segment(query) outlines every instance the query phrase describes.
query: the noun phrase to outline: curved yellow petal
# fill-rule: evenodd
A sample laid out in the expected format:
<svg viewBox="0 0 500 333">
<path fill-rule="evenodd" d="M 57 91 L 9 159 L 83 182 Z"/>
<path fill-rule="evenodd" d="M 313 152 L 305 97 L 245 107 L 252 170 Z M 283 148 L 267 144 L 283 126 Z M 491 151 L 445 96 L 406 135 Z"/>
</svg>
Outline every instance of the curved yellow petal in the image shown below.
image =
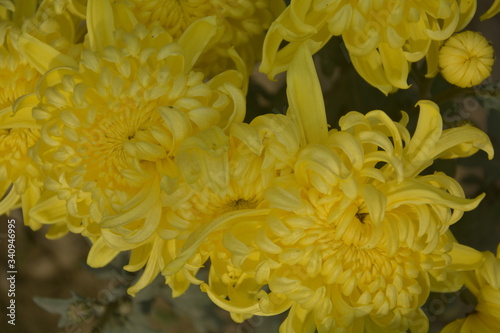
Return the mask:
<svg viewBox="0 0 500 333">
<path fill-rule="evenodd" d="M 187 28 L 179 39 L 178 42 L 184 50 L 184 56 L 186 60 L 184 71 L 186 74 L 191 70 L 201 54 L 211 42 L 212 38 L 216 35 L 217 27 L 216 18 L 212 16 L 195 21 Z"/>
<path fill-rule="evenodd" d="M 211 289 L 207 284 L 201 284 L 201 290 L 207 294 L 214 304 L 226 310 L 231 312 L 233 314 L 247 314 L 264 316 L 267 315 L 275 315 L 275 313 L 271 314 L 267 314 L 261 311 L 259 305 L 258 300 L 253 304 L 246 306 L 240 306 L 233 304 L 229 301 L 220 297 L 215 293 Z"/>
<path fill-rule="evenodd" d="M 38 99 L 35 94 L 30 94 L 22 97 L 16 100 L 12 108 L 14 112 L 8 107 L 0 111 L 0 128 L 8 129 L 17 128 L 40 128 L 40 125 L 36 123 L 35 119 L 32 116 L 32 108 L 38 105 Z"/>
<path fill-rule="evenodd" d="M 459 31 L 465 28 L 470 22 L 474 16 L 476 12 L 477 5 L 477 1 L 471 0 L 460 0 L 459 3 L 460 18 L 457 26 L 456 31 Z"/>
<path fill-rule="evenodd" d="M 287 94 L 290 105 L 289 112 L 291 117 L 296 121 L 303 144 L 304 143 L 320 143 L 326 140 L 328 133 L 328 128 L 324 103 L 321 88 L 312 57 L 308 47 L 304 45 L 298 51 L 290 65 L 287 75 Z"/>
<path fill-rule="evenodd" d="M 441 41 L 431 41 L 426 55 L 427 71 L 426 75 L 424 76 L 427 78 L 435 77 L 439 72 L 439 65 L 438 56 L 440 47 L 442 43 Z"/>
<path fill-rule="evenodd" d="M 494 2 L 488 10 L 484 14 L 480 16 L 480 20 L 485 20 L 490 18 L 497 14 L 499 11 L 500 13 L 500 0 L 495 0 Z"/>
<path fill-rule="evenodd" d="M 353 55 L 349 55 L 354 66 L 360 75 L 371 85 L 379 89 L 383 93 L 387 95 L 391 92 L 393 92 L 394 88 L 387 79 L 384 70 L 381 57 L 379 51 L 375 49 L 367 55 L 362 57 L 358 57 Z"/>
<path fill-rule="evenodd" d="M 470 125 L 466 125 L 455 128 L 452 128 L 444 130 L 439 141 L 433 149 L 431 154 L 436 158 L 443 158 L 448 159 L 466 157 L 475 154 L 478 150 L 482 150 L 486 152 L 490 161 L 494 155 L 494 150 L 491 142 L 487 134 L 477 128 Z"/>
<path fill-rule="evenodd" d="M 315 53 L 323 47 L 329 41 L 329 32 L 327 28 L 322 29 L 308 42 L 297 41 L 291 42 L 282 48 L 279 49 L 284 37 L 280 35 L 281 31 L 278 29 L 286 29 L 283 27 L 275 27 L 276 30 L 280 31 L 272 34 L 268 33 L 264 42 L 263 49 L 262 63 L 259 68 L 259 72 L 267 73 L 269 79 L 273 79 L 277 74 L 286 71 L 299 49 L 305 45 L 310 49 L 311 54 Z M 295 39 L 300 40 L 300 36 L 296 36 Z"/>
<path fill-rule="evenodd" d="M 30 65 L 34 67 L 39 73 L 44 74 L 51 69 L 58 67 L 72 67 L 77 68 L 78 64 L 74 59 L 60 52 L 51 46 L 26 33 L 22 33 L 18 38 L 19 48 L 23 55 L 27 58 Z"/>
<path fill-rule="evenodd" d="M 411 87 L 407 83 L 407 79 L 409 71 L 409 64 L 401 48 L 393 48 L 386 43 L 379 43 L 379 50 L 383 65 L 386 76 L 391 85 L 398 88 L 405 89 Z"/>
<path fill-rule="evenodd" d="M 164 243 L 164 241 L 157 237 L 154 242 L 149 256 L 147 262 L 146 267 L 143 273 L 139 279 L 134 285 L 127 289 L 128 294 L 135 296 L 136 293 L 151 283 L 156 277 L 160 271 L 159 262 L 161 254 L 163 250 L 162 248 Z"/>
<path fill-rule="evenodd" d="M 254 209 L 250 210 L 242 210 L 226 213 L 215 219 L 210 223 L 206 224 L 201 227 L 188 238 L 181 252 L 176 259 L 166 265 L 162 272 L 163 275 L 167 276 L 172 275 L 181 270 L 195 252 L 197 251 L 199 247 L 211 233 L 222 228 L 226 225 L 235 222 L 252 221 L 260 218 L 265 219 L 270 212 L 270 209 Z"/>
<path fill-rule="evenodd" d="M 454 209 L 465 211 L 468 211 L 476 208 L 484 197 L 484 193 L 473 199 L 468 199 L 455 196 L 443 190 L 439 190 L 435 187 L 426 183 L 411 179 L 405 180 L 396 187 L 387 195 L 388 209 L 393 209 L 405 203 L 420 204 L 433 204 L 444 205 Z"/>
<path fill-rule="evenodd" d="M 374 186 L 370 184 L 363 184 L 361 191 L 362 195 L 372 221 L 375 226 L 380 226 L 385 216 L 386 207 L 387 203 L 387 199 L 382 192 L 381 192 Z"/>
<path fill-rule="evenodd" d="M 415 132 L 411 140 L 408 144 L 405 150 L 404 162 L 406 175 L 411 177 L 416 175 L 432 161 L 432 152 L 441 136 L 442 130 L 442 119 L 437 104 L 431 101 L 423 100 L 416 103 L 420 108 L 420 114 Z"/>
<path fill-rule="evenodd" d="M 74 15 L 82 19 L 85 19 L 86 17 L 86 6 L 83 4 L 78 0 L 69 0 L 67 6 L 68 6 L 68 10 Z"/>
<path fill-rule="evenodd" d="M 448 268 L 452 270 L 473 270 L 479 268 L 483 262 L 483 254 L 479 251 L 467 246 L 460 244 L 454 241 L 452 249 L 448 254 L 452 257 L 452 261 Z"/>
<path fill-rule="evenodd" d="M 146 185 L 125 205 L 121 209 L 120 214 L 104 216 L 102 220 L 99 223 L 102 228 L 110 228 L 119 226 L 136 221 L 136 220 L 147 217 L 152 208 L 157 204 L 160 199 L 160 187 L 152 184 Z"/>
<path fill-rule="evenodd" d="M 60 200 L 55 193 L 49 191 L 45 191 L 42 195 L 37 204 L 32 207 L 29 211 L 30 218 L 34 220 L 38 223 L 45 224 L 53 224 L 61 222 L 65 222 L 66 212 L 66 204 L 65 200 Z"/>
<path fill-rule="evenodd" d="M 0 200 L 0 215 L 6 214 L 12 209 L 16 207 L 14 207 L 19 201 L 20 197 L 12 187 L 9 192 L 1 199 Z M 4 195 L 4 192 L 0 194 Z"/>
<path fill-rule="evenodd" d="M 452 16 L 448 18 L 443 20 L 442 27 L 438 26 L 437 22 L 433 27 L 427 29 L 427 33 L 430 38 L 434 40 L 443 40 L 449 37 L 456 29 L 459 22 L 460 15 L 459 11 L 452 10 Z M 456 2 L 453 2 L 452 5 L 453 7 L 457 6 Z"/>
<path fill-rule="evenodd" d="M 101 235 L 94 243 L 91 248 L 87 257 L 87 263 L 90 267 L 97 268 L 106 266 L 110 262 L 117 256 L 120 252 L 109 247 L 105 242 L 103 237 Z"/>
<path fill-rule="evenodd" d="M 46 234 L 46 238 L 49 239 L 53 240 L 58 239 L 68 234 L 69 230 L 64 222 L 60 222 L 62 223 L 51 224 Z"/>
</svg>

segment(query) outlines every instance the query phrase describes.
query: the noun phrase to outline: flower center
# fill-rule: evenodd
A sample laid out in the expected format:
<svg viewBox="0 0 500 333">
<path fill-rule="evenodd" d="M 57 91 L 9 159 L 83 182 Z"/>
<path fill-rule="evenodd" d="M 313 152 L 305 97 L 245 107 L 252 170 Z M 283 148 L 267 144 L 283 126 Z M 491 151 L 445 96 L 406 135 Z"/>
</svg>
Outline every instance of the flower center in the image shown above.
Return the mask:
<svg viewBox="0 0 500 333">
<path fill-rule="evenodd" d="M 226 204 L 226 207 L 225 212 L 232 211 L 246 209 L 255 209 L 258 203 L 258 201 L 255 197 L 251 199 L 246 199 L 240 198 L 233 200 Z"/>
<path fill-rule="evenodd" d="M 358 212 L 357 214 L 356 212 L 356 217 L 359 221 L 360 222 L 363 224 L 364 224 L 364 221 L 365 217 L 369 214 L 365 213 L 362 213 Z"/>
</svg>

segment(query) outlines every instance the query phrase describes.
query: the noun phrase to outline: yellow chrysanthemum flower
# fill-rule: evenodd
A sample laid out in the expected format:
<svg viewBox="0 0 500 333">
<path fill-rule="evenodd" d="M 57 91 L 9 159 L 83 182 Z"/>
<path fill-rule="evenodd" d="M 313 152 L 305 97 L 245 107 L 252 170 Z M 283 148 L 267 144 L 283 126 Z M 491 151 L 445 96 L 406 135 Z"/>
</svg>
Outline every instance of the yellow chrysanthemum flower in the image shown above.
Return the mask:
<svg viewBox="0 0 500 333">
<path fill-rule="evenodd" d="M 497 249 L 497 253 L 496 258 L 492 252 L 483 252 L 484 260 L 483 265 L 474 271 L 463 273 L 466 287 L 474 294 L 477 300 L 477 304 L 474 309 L 474 312 L 465 318 L 459 319 L 447 325 L 440 333 L 495 333 L 500 331 L 500 244 Z"/>
<path fill-rule="evenodd" d="M 35 1 L 4 2 L 0 16 L 0 39 L 2 43 L 0 47 L 0 77 L 2 84 L 0 92 L 0 160 L 0 199 L 0 215 L 17 206 L 23 206 L 24 222 L 32 228 L 37 229 L 41 226 L 40 222 L 30 218 L 29 212 L 40 195 L 41 179 L 38 167 L 28 155 L 28 149 L 33 146 L 40 136 L 39 127 L 31 116 L 30 112 L 26 110 L 14 115 L 12 111 L 12 106 L 16 100 L 26 94 L 33 93 L 37 82 L 44 70 L 28 62 L 20 47 L 18 39 L 22 32 L 32 32 L 39 38 L 53 47 L 70 57 L 76 57 L 79 51 L 76 34 L 79 20 L 70 9 L 70 1 L 43 1 L 39 4 Z M 48 236 L 52 235 L 49 230 Z"/>
<path fill-rule="evenodd" d="M 210 75 L 216 74 L 232 68 L 239 67 L 238 60 L 232 52 L 233 47 L 243 59 L 247 68 L 251 69 L 260 56 L 264 34 L 274 20 L 285 7 L 283 0 L 242 0 L 238 1 L 230 0 L 144 0 L 116 0 L 113 4 L 115 11 L 119 17 L 125 17 L 128 21 L 132 15 L 139 22 L 143 24 L 149 29 L 159 25 L 169 32 L 175 40 L 197 19 L 213 16 L 217 17 L 217 34 L 203 55 L 196 68 Z"/>
<path fill-rule="evenodd" d="M 43 76 L 39 83 L 36 95 L 27 96 L 18 105 L 18 112 L 29 109 L 35 100 L 38 104 L 33 110 L 33 116 L 41 127 L 41 140 L 34 148 L 36 159 L 44 171 L 46 193 L 32 210 L 32 214 L 46 214 L 66 208 L 67 214 L 63 218 L 71 232 L 82 233 L 95 242 L 87 260 L 91 266 L 98 267 L 105 265 L 119 252 L 136 248 L 151 242 L 162 217 L 160 182 L 162 175 L 174 175 L 179 172 L 174 160 L 177 149 L 184 139 L 213 125 L 225 130 L 234 122 L 242 122 L 246 110 L 241 88 L 242 77 L 233 71 L 223 72 L 206 82 L 202 73 L 192 70 L 197 59 L 216 32 L 215 18 L 211 17 L 196 21 L 174 43 L 170 34 L 162 29 L 148 30 L 140 23 L 132 31 L 114 30 L 114 15 L 109 1 L 90 0 L 87 9 L 87 24 L 88 34 L 79 64 L 68 59 L 48 45 L 25 33 L 20 38 L 23 50 L 38 49 L 29 58 L 30 62 L 49 68 L 56 63 L 63 67 L 53 69 Z"/>
<path fill-rule="evenodd" d="M 360 75 L 370 84 L 387 94 L 399 88 L 408 88 L 407 79 L 411 63 L 415 62 L 427 56 L 428 66 L 428 75 L 435 75 L 437 71 L 437 53 L 439 44 L 454 32 L 463 28 L 470 20 L 476 11 L 476 0 L 402 1 L 386 1 L 310 0 L 303 1 L 292 0 L 291 3 L 272 25 L 265 40 L 261 70 L 273 78 L 278 73 L 286 70 L 294 55 L 305 42 L 314 41 L 308 45 L 313 53 L 317 51 L 333 36 L 341 36 L 354 66 Z M 280 49 L 283 41 L 289 43 Z"/>
<path fill-rule="evenodd" d="M 126 270 L 137 270 L 146 265 L 145 272 L 137 283 L 128 292 L 134 294 L 154 279 L 156 275 L 175 259 L 185 245 L 185 240 L 216 219 L 223 219 L 227 216 L 245 218 L 246 214 L 253 214 L 262 204 L 264 191 L 276 177 L 291 173 L 295 155 L 298 148 L 298 135 L 294 128 L 293 121 L 281 115 L 256 118 L 251 124 L 233 123 L 228 137 L 220 127 L 211 127 L 183 141 L 175 156 L 179 172 L 178 176 L 165 175 L 162 180 L 162 198 L 164 213 L 152 245 L 132 250 L 132 254 L 140 264 L 126 266 Z M 189 259 L 188 263 L 181 271 L 167 277 L 167 282 L 172 289 L 174 297 L 182 294 L 191 283 L 202 283 L 194 276 L 211 255 L 219 256 L 224 250 L 222 245 L 226 236 L 220 231 L 210 236 Z M 170 249 L 155 254 L 155 246 Z M 229 255 L 225 260 L 232 260 Z"/>
<path fill-rule="evenodd" d="M 406 178 L 402 161 L 394 156 L 397 149 L 404 146 L 400 142 L 391 147 L 390 138 L 397 142 L 394 136 L 387 136 L 383 139 L 382 133 L 390 134 L 390 120 L 377 111 L 365 115 L 350 112 L 341 122 L 341 132 L 332 131 L 325 145 L 307 146 L 299 154 L 295 167 L 295 178 L 268 190 L 266 196 L 270 206 L 279 210 L 264 223 L 234 227 L 226 232 L 236 236 L 234 241 L 226 245 L 230 251 L 241 256 L 242 242 L 246 247 L 248 257 L 258 250 L 258 261 L 250 259 L 247 265 L 255 271 L 243 270 L 239 278 L 253 277 L 262 286 L 267 284 L 274 297 L 251 291 L 259 305 L 257 314 L 271 314 L 288 302 L 293 302 L 288 319 L 282 326 L 282 332 L 329 331 L 334 328 L 365 327 L 368 332 L 375 331 L 375 326 L 402 332 L 408 329 L 425 332 L 427 328 L 425 316 L 419 309 L 426 300 L 431 286 L 429 282 L 430 274 L 443 276 L 444 270 L 452 262 L 449 253 L 452 245 L 442 231 L 460 218 L 462 211 L 475 208 L 481 198 L 472 201 L 463 199 L 463 193 L 456 182 L 442 174 Z M 229 296 L 231 303 L 224 300 L 230 293 L 215 293 L 223 287 L 212 281 L 207 291 L 214 302 L 235 313 L 245 313 L 249 304 L 241 304 Z M 426 126 L 430 119 L 422 115 L 418 127 Z M 415 136 L 407 145 L 414 146 L 419 138 Z M 378 163 L 387 164 L 381 168 L 375 167 Z M 222 276 L 228 272 L 222 271 L 215 275 Z M 431 117 L 439 117 L 436 109 Z"/>
<path fill-rule="evenodd" d="M 492 157 L 492 147 L 486 134 L 471 126 L 444 130 L 438 106 L 428 101 L 419 102 L 421 112 L 415 132 L 412 137 L 406 128 L 408 117 L 404 112 L 402 122 L 393 122 L 383 111 L 372 111 L 365 115 L 352 111 L 340 120 L 340 129 L 328 132 L 320 89 L 309 49 L 303 46 L 292 62 L 288 75 L 289 116 L 297 123 L 301 145 L 292 173 L 275 179 L 274 184 L 264 192 L 265 205 L 253 211 L 251 216 L 219 219 L 205 225 L 187 239 L 186 244 L 176 260 L 163 271 L 172 274 L 178 271 L 214 231 L 224 229 L 226 252 L 220 251 L 222 258 L 211 256 L 216 264 L 211 269 L 209 283 L 202 286 L 215 303 L 231 312 L 234 320 L 241 321 L 251 315 L 272 315 L 290 309 L 288 317 L 281 327 L 280 332 L 329 332 L 343 329 L 354 332 L 377 332 L 381 330 L 426 332 L 428 325 L 427 319 L 420 308 L 427 299 L 431 286 L 430 277 L 439 282 L 446 278 L 446 269 L 454 265 L 458 268 L 477 262 L 474 250 L 466 248 L 453 249 L 453 242 L 446 233 L 449 226 L 459 220 L 463 212 L 477 207 L 484 194 L 475 199 L 465 199 L 463 191 L 456 181 L 442 173 L 423 176 L 418 175 L 437 158 L 452 158 L 468 156 L 483 148 Z M 312 91 L 307 96 L 299 92 Z"/>
<path fill-rule="evenodd" d="M 17 51 L 17 45 L 13 41 L 12 36 L 15 29 L 19 34 L 19 28 L 9 21 L 4 21 L 0 32 L 3 42 L 0 48 L 0 78 L 2 85 L 0 92 L 0 214 L 3 214 L 25 202 L 25 207 L 29 209 L 28 199 L 37 196 L 37 186 L 31 183 L 36 180 L 38 172 L 27 154 L 28 148 L 32 146 L 39 137 L 38 127 L 28 114 L 18 115 L 15 119 L 12 110 L 12 105 L 16 99 L 35 90 L 35 86 L 40 74 L 23 60 Z M 26 223 L 30 224 L 29 218 L 25 218 Z M 37 225 L 33 223 L 32 227 L 36 229 Z M 20 200 L 25 192 L 24 200 Z"/>
<path fill-rule="evenodd" d="M 480 83 L 490 75 L 494 61 L 493 48 L 483 35 L 477 32 L 468 31 L 464 31 L 449 38 L 441 48 L 439 52 L 439 64 L 442 76 L 449 82 L 460 87 L 471 87 Z"/>
</svg>

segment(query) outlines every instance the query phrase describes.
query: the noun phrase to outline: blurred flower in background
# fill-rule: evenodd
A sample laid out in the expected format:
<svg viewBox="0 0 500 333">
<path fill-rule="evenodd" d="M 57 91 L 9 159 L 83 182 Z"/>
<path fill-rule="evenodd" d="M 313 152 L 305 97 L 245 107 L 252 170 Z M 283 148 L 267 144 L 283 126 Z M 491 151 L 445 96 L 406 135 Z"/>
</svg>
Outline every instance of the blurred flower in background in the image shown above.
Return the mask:
<svg viewBox="0 0 500 333">
<path fill-rule="evenodd" d="M 419 61 L 425 57 L 427 61 L 427 76 L 437 75 L 437 52 L 440 44 L 455 32 L 464 28 L 471 21 L 476 9 L 476 0 L 454 1 L 444 0 L 429 2 L 380 1 L 368 2 L 364 1 L 353 3 L 349 1 L 292 0 L 288 7 L 272 25 L 265 39 L 261 70 L 273 78 L 278 73 L 286 70 L 296 51 L 306 40 L 315 42 L 308 45 L 313 53 L 325 45 L 332 36 L 341 36 L 354 66 L 358 72 L 367 82 L 380 90 L 385 94 L 409 87 L 407 80 L 411 63 Z M 278 49 L 283 41 L 289 42 L 284 48 Z"/>
</svg>

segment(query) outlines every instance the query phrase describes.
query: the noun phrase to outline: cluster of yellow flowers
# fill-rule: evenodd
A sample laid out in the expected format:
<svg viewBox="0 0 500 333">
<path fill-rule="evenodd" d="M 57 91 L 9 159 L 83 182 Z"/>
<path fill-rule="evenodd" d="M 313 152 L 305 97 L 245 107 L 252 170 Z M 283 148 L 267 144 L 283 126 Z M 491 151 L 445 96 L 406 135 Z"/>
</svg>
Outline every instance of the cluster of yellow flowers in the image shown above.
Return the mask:
<svg viewBox="0 0 500 333">
<path fill-rule="evenodd" d="M 428 320 L 421 308 L 431 291 L 450 292 L 466 286 L 479 298 L 475 314 L 447 325 L 443 332 L 496 332 L 500 330 L 500 257 L 459 244 L 448 229 L 467 211 L 474 209 L 485 195 L 468 200 L 458 182 L 443 173 L 420 175 L 435 159 L 467 157 L 483 149 L 491 159 L 494 151 L 487 135 L 471 125 L 445 129 L 437 104 L 426 100 L 419 101 L 420 115 L 413 135 L 407 128 L 409 117 L 404 111 L 398 122 L 379 109 L 363 114 L 352 111 L 340 118 L 339 129 L 329 129 L 320 85 L 312 57 L 332 36 L 342 36 L 355 69 L 368 82 L 386 94 L 406 87 L 410 64 L 426 57 L 429 77 L 440 71 L 446 79 L 462 88 L 478 84 L 490 74 L 494 52 L 484 37 L 471 31 L 451 36 L 468 24 L 476 10 L 476 0 L 402 1 L 294 0 L 287 6 L 280 0 L 0 0 L 0 76 L 0 214 L 22 206 L 25 224 L 36 230 L 48 224 L 47 238 L 59 238 L 69 232 L 82 234 L 93 242 L 87 261 L 92 268 L 106 266 L 119 252 L 130 251 L 127 271 L 145 270 L 128 292 L 134 295 L 162 274 L 176 297 L 184 293 L 191 284 L 196 284 L 238 323 L 255 315 L 268 316 L 290 311 L 279 332 L 427 332 Z M 262 54 L 261 70 L 272 76 L 287 70 L 288 114 L 266 114 L 244 124 L 248 75 Z M 209 264 L 208 281 L 199 280 L 197 272 Z M 485 17 L 500 11 L 498 0 Z"/>
</svg>

